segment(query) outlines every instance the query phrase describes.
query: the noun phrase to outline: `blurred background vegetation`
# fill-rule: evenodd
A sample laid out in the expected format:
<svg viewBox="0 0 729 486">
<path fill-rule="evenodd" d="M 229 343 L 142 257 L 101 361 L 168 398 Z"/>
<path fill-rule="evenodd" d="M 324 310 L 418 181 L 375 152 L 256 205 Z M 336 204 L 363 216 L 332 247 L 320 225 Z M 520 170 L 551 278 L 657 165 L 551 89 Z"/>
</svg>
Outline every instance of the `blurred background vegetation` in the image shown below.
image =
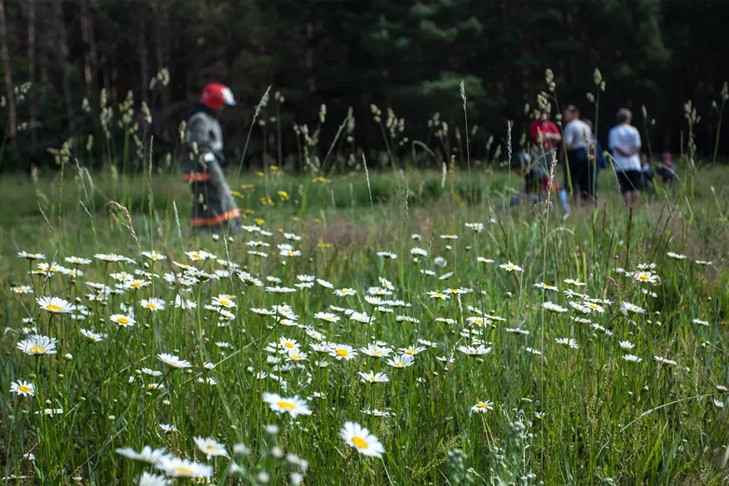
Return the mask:
<svg viewBox="0 0 729 486">
<path fill-rule="evenodd" d="M 260 97 L 271 86 L 270 96 L 257 119 L 245 165 L 262 168 L 266 161 L 302 170 L 302 146 L 324 140 L 323 153 L 349 114 L 349 120 L 332 153 L 357 164 L 365 152 L 373 161 L 392 144 L 392 151 L 413 153 L 412 139 L 427 144 L 442 163 L 455 154 L 458 163 L 464 162 L 463 119 L 459 83 L 465 80 L 473 156 L 488 161 L 507 141 L 507 120 L 514 120 L 513 144 L 520 142 L 538 93 L 546 89 L 544 70 L 554 70 L 558 105 L 575 103 L 587 118 L 598 118 L 597 132 L 604 141 L 618 107 L 633 108 L 634 120 L 655 151 L 682 151 L 688 136 L 683 104 L 691 99 L 701 119 L 692 129 L 699 152 L 710 158 L 718 144 L 719 161 L 729 152 L 729 137 L 719 138 L 723 82 L 729 78 L 729 48 L 723 33 L 729 19 L 729 2 L 706 0 L 588 0 L 532 1 L 436 0 L 432 1 L 348 0 L 312 1 L 284 0 L 0 0 L 0 46 L 3 104 L 0 120 L 4 134 L 0 170 L 29 170 L 31 166 L 53 165 L 54 157 L 46 148 L 60 147 L 83 165 L 94 167 L 121 160 L 141 169 L 145 160 L 172 168 L 179 153 L 179 126 L 204 85 L 212 80 L 229 84 L 239 100 L 239 106 L 223 113 L 230 160 L 238 161 Z M 396 125 L 396 129 L 382 131 L 372 116 L 371 103 L 382 111 L 382 124 Z M 593 82 L 594 68 L 599 68 L 606 86 L 604 94 Z M 599 96 L 600 108 L 588 100 L 588 92 Z M 307 126 L 309 140 L 293 126 Z"/>
</svg>

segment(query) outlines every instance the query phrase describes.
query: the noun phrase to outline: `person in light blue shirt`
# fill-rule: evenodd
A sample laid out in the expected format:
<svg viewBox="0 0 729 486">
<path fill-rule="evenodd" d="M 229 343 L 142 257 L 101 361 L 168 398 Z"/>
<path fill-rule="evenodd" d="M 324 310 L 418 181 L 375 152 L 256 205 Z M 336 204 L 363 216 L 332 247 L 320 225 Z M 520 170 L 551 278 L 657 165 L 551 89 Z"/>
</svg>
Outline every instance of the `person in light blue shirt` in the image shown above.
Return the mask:
<svg viewBox="0 0 729 486">
<path fill-rule="evenodd" d="M 622 194 L 626 205 L 632 207 L 638 203 L 640 194 L 641 178 L 641 167 L 640 156 L 641 142 L 638 130 L 630 124 L 632 120 L 632 113 L 626 108 L 621 108 L 617 113 L 617 125 L 609 131 L 609 147 L 614 159 L 614 167 Z"/>
</svg>

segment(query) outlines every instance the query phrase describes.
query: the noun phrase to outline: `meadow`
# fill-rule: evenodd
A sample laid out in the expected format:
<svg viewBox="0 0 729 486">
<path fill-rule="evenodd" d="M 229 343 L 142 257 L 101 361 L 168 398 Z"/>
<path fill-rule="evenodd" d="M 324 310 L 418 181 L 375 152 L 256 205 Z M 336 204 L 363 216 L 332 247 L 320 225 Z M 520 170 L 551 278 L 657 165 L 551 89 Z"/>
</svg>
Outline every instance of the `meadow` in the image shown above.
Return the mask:
<svg viewBox="0 0 729 486">
<path fill-rule="evenodd" d="M 192 234 L 189 228 L 189 190 L 177 174 L 93 172 L 69 164 L 63 173 L 4 176 L 0 182 L 0 300 L 0 476 L 2 484 L 182 484 L 193 481 L 205 484 L 340 485 L 727 484 L 729 361 L 727 243 L 729 239 L 729 168 L 711 165 L 680 172 L 680 180 L 670 186 L 659 185 L 631 212 L 623 206 L 611 171 L 600 173 L 600 205 L 574 208 L 569 216 L 547 203 L 509 208 L 504 202 L 523 183 L 515 173 L 476 165 L 469 171 L 358 171 L 322 178 L 290 174 L 277 168 L 228 176 L 245 216 L 245 232 L 233 235 Z"/>
</svg>

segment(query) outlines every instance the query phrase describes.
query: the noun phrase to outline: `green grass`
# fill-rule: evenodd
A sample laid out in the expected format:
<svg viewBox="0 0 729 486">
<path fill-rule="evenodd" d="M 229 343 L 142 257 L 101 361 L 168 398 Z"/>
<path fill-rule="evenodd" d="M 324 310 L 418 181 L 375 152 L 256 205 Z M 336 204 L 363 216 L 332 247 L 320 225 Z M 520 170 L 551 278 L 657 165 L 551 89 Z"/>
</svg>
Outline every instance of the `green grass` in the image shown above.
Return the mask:
<svg viewBox="0 0 729 486">
<path fill-rule="evenodd" d="M 230 180 L 250 225 L 258 224 L 273 235 L 242 233 L 228 241 L 188 232 L 189 191 L 176 175 L 114 177 L 106 172 L 82 177 L 67 168 L 64 181 L 51 173 L 34 182 L 16 175 L 1 179 L 0 316 L 4 330 L 0 347 L 0 476 L 26 475 L 12 484 L 73 484 L 75 475 L 85 484 L 129 484 L 149 467 L 114 453 L 115 448 L 149 446 L 215 466 L 214 484 L 229 484 L 231 458 L 205 458 L 192 437 L 215 437 L 244 471 L 241 484 L 257 484 L 260 471 L 270 474 L 270 484 L 292 484 L 288 474 L 301 468 L 276 457 L 278 447 L 309 461 L 303 484 L 395 485 L 492 484 L 721 484 L 727 472 L 722 463 L 727 444 L 728 396 L 715 385 L 729 385 L 726 243 L 729 239 L 726 167 L 706 167 L 697 173 L 693 192 L 681 182 L 645 196 L 632 215 L 623 207 L 610 172 L 600 174 L 601 205 L 576 209 L 567 217 L 547 206 L 504 208 L 501 203 L 522 183 L 516 175 L 475 168 L 471 175 L 418 172 L 372 174 L 369 189 L 363 173 L 335 176 L 323 183 L 285 174 L 244 174 L 240 181 Z M 410 368 L 396 369 L 361 353 L 349 362 L 313 351 L 307 325 L 325 334 L 327 341 L 359 348 L 379 340 L 396 349 L 425 344 Z M 281 295 L 243 282 L 234 272 L 208 276 L 226 267 L 213 259 L 194 263 L 182 252 L 205 249 L 263 281 L 272 276 L 291 288 L 303 273 L 358 292 L 342 298 L 320 285 Z M 99 301 L 89 300 L 89 281 L 115 285 L 111 272 L 142 270 L 155 274 L 150 285 Z M 63 259 L 72 255 L 93 259 L 79 277 L 28 275 L 36 265 L 16 256 L 17 251 L 39 252 L 72 269 Z M 367 427 L 386 448 L 381 460 L 360 455 L 337 435 L 350 419 Z M 287 371 L 275 371 L 265 347 L 281 338 L 296 339 L 309 358 Z M 41 334 L 58 338 L 56 355 L 28 356 L 17 348 L 28 316 Z M 312 414 L 292 418 L 274 413 L 262 399 L 264 392 L 307 398 Z M 46 313 L 33 298 L 53 295 L 87 306 L 86 320 Z M 395 287 L 390 297 L 411 305 L 380 313 L 364 299 L 368 288 L 381 286 L 384 277 Z M 566 289 L 608 301 L 603 312 L 582 315 L 569 305 Z M 205 272 L 192 288 L 160 278 L 165 273 L 182 271 L 169 260 L 191 264 Z M 289 304 L 303 327 L 290 327 L 249 310 Z M 221 328 L 218 313 L 203 308 L 221 293 L 235 296 L 234 318 Z M 635 272 L 641 263 L 653 263 L 661 284 L 649 285 L 616 271 L 617 266 Z M 192 362 L 188 370 L 173 369 L 156 358 L 163 351 Z M 31 381 L 37 390 L 33 398 L 9 393 L 12 381 Z M 105 205 L 112 199 L 129 209 L 137 241 L 124 226 L 125 216 Z M 357 371 L 386 372 L 389 383 L 361 384 Z M 126 329 L 110 322 L 110 315 L 134 311 L 136 325 Z M 491 348 L 490 354 L 471 358 L 457 347 L 480 343 Z M 104 263 L 93 255 L 114 252 L 131 258 L 138 263 Z M 158 313 L 143 309 L 139 301 L 153 297 L 165 299 L 167 307 Z M 428 291 L 462 288 L 471 291 L 443 300 L 429 298 Z M 353 321 L 331 305 L 376 317 L 369 325 Z M 631 341 L 640 363 L 625 362 L 619 341 Z M 248 254 L 252 240 L 268 243 L 268 259 Z M 172 305 L 178 293 L 199 304 L 196 310 L 181 310 Z M 287 242 L 302 252 L 298 257 L 282 258 L 276 245 Z M 96 344 L 80 334 L 80 327 L 109 335 Z M 139 253 L 154 248 L 170 259 L 153 263 Z M 645 314 L 621 314 L 623 300 L 644 308 Z M 467 319 L 483 313 L 502 318 L 480 326 Z M 483 414 L 469 412 L 478 401 L 493 401 L 493 409 Z M 342 317 L 334 324 L 313 317 L 322 310 Z M 365 409 L 387 410 L 393 415 L 384 419 L 361 413 Z M 549 300 L 569 310 L 554 314 L 541 306 Z M 32 285 L 33 294 L 14 294 L 12 285 Z M 35 411 L 62 407 L 63 415 L 48 417 Z M 579 350 L 554 342 L 557 338 L 574 338 Z M 510 273 L 498 266 L 511 261 L 524 271 Z M 427 249 L 429 255 L 412 260 L 412 247 Z M 538 282 L 559 286 L 559 293 L 533 287 Z M 165 434 L 158 424 L 174 424 L 180 432 Z M 159 378 L 140 373 L 144 367 L 164 372 Z M 379 250 L 398 254 L 394 261 L 376 256 Z M 232 452 L 239 442 L 251 449 L 247 455 Z M 279 434 L 265 432 L 265 424 L 278 424 Z M 676 365 L 657 363 L 655 355 L 676 361 Z M 480 233 L 466 227 L 465 223 L 483 223 Z M 284 231 L 301 236 L 301 241 L 285 240 Z M 563 280 L 577 279 L 586 285 L 575 288 Z M 669 258 L 667 252 L 687 255 L 685 261 Z M 590 319 L 595 326 L 571 320 L 574 316 Z M 515 327 L 530 331 L 528 335 L 506 331 Z M 395 316 L 409 316 L 419 322 L 398 321 Z M 163 389 L 146 389 L 149 383 L 162 383 Z M 263 372 L 280 376 L 282 381 L 258 375 Z M 198 383 L 198 379 L 214 378 L 217 384 Z"/>
</svg>

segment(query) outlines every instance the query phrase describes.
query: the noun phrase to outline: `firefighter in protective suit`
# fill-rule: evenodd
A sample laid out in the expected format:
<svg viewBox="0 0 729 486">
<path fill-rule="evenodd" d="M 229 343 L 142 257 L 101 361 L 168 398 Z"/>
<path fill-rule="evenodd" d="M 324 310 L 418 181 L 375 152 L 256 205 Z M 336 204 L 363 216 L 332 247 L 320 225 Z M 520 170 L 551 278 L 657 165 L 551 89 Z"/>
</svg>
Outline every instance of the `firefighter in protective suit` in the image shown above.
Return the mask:
<svg viewBox="0 0 729 486">
<path fill-rule="evenodd" d="M 193 105 L 187 125 L 187 140 L 188 156 L 183 163 L 183 180 L 189 184 L 192 192 L 192 213 L 191 226 L 196 230 L 219 232 L 228 230 L 232 233 L 237 232 L 242 226 L 240 211 L 225 180 L 222 168 L 225 164 L 222 131 L 217 115 L 223 105 L 236 106 L 232 91 L 224 85 L 217 83 L 211 83 L 204 88 L 199 102 Z"/>
</svg>

